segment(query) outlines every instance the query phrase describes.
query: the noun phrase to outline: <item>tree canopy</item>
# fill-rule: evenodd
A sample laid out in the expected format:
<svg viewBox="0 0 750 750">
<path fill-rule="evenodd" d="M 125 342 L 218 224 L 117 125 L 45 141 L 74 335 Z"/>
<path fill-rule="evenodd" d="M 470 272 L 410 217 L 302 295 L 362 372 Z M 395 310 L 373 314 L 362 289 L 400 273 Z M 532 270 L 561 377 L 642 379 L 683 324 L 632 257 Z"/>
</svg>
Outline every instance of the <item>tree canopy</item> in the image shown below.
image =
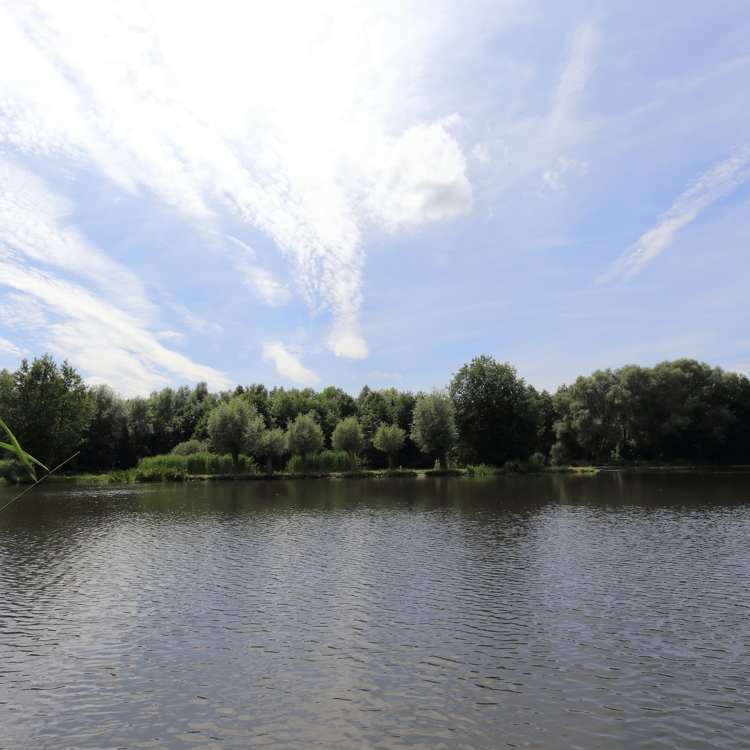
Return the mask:
<svg viewBox="0 0 750 750">
<path fill-rule="evenodd" d="M 303 471 L 307 471 L 307 455 L 321 450 L 324 445 L 324 436 L 321 426 L 308 414 L 299 414 L 287 428 L 287 444 L 289 451 L 300 456 Z"/>
<path fill-rule="evenodd" d="M 405 437 L 405 431 L 395 424 L 389 425 L 382 423 L 377 430 L 373 439 L 373 444 L 376 449 L 386 453 L 388 457 L 389 470 L 395 470 L 395 462 L 394 457 L 396 452 L 400 450 L 404 443 Z"/>
<path fill-rule="evenodd" d="M 357 471 L 357 466 L 354 453 L 362 449 L 364 444 L 364 440 L 361 428 L 355 416 L 350 416 L 339 422 L 333 432 L 332 439 L 332 447 L 336 450 L 340 450 L 347 451 L 349 458 L 351 471 Z"/>
<path fill-rule="evenodd" d="M 29 453 L 52 468 L 80 448 L 80 455 L 68 466 L 76 471 L 105 471 L 135 466 L 142 457 L 168 453 L 180 445 L 179 451 L 211 450 L 232 454 L 235 468 L 243 452 L 266 460 L 267 467 L 293 452 L 305 458 L 329 444 L 348 453 L 351 468 L 361 459 L 369 468 L 394 468 L 396 451 L 401 466 L 426 469 L 436 455 L 445 466 L 448 455 L 460 465 L 485 463 L 497 466 L 539 452 L 558 463 L 572 460 L 602 462 L 639 460 L 750 463 L 750 382 L 746 376 L 690 359 L 666 361 L 649 368 L 632 364 L 581 376 L 552 395 L 527 385 L 512 366 L 481 355 L 457 370 L 448 390 L 416 395 L 393 388 L 374 390 L 365 385 L 356 399 L 334 386 L 322 390 L 270 388 L 258 383 L 212 394 L 205 383 L 162 389 L 143 397 L 123 398 L 105 383 L 89 387 L 67 361 L 58 366 L 49 354 L 29 362 L 24 359 L 17 371 L 0 370 L 0 416 Z"/>
<path fill-rule="evenodd" d="M 92 395 L 79 374 L 65 360 L 59 367 L 48 353 L 29 364 L 25 358 L 18 370 L 11 374 L 6 370 L 0 374 L 0 413 L 24 449 L 51 468 L 76 452 L 91 421 L 94 411 Z"/>
<path fill-rule="evenodd" d="M 539 449 L 539 437 L 541 418 L 536 391 L 526 385 L 522 378 L 518 378 L 515 368 L 508 363 L 500 364 L 491 357 L 482 355 L 461 368 L 454 376 L 448 390 L 455 406 L 455 418 L 459 436 L 459 454 L 462 460 L 468 463 L 485 463 L 501 467 L 507 460 L 524 459 Z"/>
<path fill-rule="evenodd" d="M 430 395 L 418 398 L 414 410 L 414 419 L 412 427 L 411 436 L 417 445 L 426 453 L 437 454 L 441 469 L 447 469 L 447 452 L 456 444 L 457 432 L 454 416 L 454 406 L 447 391 L 435 389 Z"/>
<path fill-rule="evenodd" d="M 264 428 L 264 422 L 253 406 L 239 396 L 234 396 L 227 402 L 221 403 L 211 412 L 208 422 L 208 430 L 211 441 L 218 453 L 231 453 L 235 473 L 239 473 L 239 454 L 249 454 L 255 451 L 261 438 Z"/>
</svg>

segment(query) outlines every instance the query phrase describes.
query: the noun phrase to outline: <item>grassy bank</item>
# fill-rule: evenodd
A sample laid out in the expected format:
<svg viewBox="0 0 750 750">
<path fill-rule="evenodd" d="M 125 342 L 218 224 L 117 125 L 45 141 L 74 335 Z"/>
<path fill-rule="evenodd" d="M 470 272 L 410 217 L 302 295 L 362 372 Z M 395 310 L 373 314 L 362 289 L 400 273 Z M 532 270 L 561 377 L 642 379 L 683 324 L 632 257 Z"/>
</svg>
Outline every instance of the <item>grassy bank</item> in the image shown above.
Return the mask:
<svg viewBox="0 0 750 750">
<path fill-rule="evenodd" d="M 284 481 L 299 479 L 371 479 L 394 478 L 457 477 L 480 477 L 525 474 L 593 474 L 597 470 L 591 466 L 542 467 L 534 471 L 507 471 L 503 468 L 483 467 L 479 470 L 472 466 L 461 469 L 398 469 L 391 471 L 384 469 L 368 469 L 354 472 L 346 471 L 277 471 L 270 475 L 258 471 L 235 474 L 230 471 L 223 473 L 193 473 L 184 471 L 177 467 L 166 465 L 158 466 L 150 465 L 146 469 L 142 468 L 92 474 L 70 474 L 50 477 L 44 482 L 56 484 L 106 485 L 113 484 L 143 484 L 167 482 L 223 482 L 271 480 Z M 13 475 L 3 476 L 2 481 L 15 484 L 30 484 L 29 480 L 17 471 Z"/>
</svg>

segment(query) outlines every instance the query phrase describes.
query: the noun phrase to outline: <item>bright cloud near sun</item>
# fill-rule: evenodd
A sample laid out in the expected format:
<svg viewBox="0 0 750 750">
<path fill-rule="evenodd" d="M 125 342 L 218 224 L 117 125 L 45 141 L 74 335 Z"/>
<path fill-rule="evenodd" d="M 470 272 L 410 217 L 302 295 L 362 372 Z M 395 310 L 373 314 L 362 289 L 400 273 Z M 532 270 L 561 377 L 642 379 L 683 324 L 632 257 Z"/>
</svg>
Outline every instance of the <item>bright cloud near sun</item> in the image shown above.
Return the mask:
<svg viewBox="0 0 750 750">
<path fill-rule="evenodd" d="M 268 235 L 292 267 L 295 284 L 314 312 L 328 311 L 332 317 L 328 346 L 338 357 L 366 358 L 369 348 L 360 331 L 363 256 L 362 222 L 380 222 L 387 228 L 454 218 L 470 209 L 473 200 L 461 147 L 441 123 L 404 123 L 412 92 L 403 72 L 419 65 L 420 55 L 429 41 L 429 24 L 418 24 L 417 8 L 405 3 L 298 2 L 240 3 L 218 0 L 209 6 L 162 1 L 130 2 L 8 2 L 0 13 L 0 85 L 4 116 L 0 124 L 0 139 L 27 154 L 62 153 L 135 193 L 149 192 L 198 222 L 207 223 L 218 209 L 227 207 Z M 288 302 L 289 290 L 247 259 L 239 263 L 240 272 L 268 305 Z"/>
</svg>

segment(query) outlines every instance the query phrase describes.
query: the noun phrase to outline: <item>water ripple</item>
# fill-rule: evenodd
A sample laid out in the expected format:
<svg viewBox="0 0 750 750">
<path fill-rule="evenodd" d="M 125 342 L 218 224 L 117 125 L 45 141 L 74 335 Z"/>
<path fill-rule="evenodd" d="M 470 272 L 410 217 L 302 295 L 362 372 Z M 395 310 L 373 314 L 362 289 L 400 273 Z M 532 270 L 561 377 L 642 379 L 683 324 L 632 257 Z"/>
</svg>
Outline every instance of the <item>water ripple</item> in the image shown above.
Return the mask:
<svg viewBox="0 0 750 750">
<path fill-rule="evenodd" d="M 0 532 L 0 718 L 2 748 L 220 748 L 328 746 L 346 748 L 742 748 L 750 746 L 750 552 L 749 475 L 618 476 L 265 483 L 67 490 L 52 486 L 6 514 Z"/>
</svg>

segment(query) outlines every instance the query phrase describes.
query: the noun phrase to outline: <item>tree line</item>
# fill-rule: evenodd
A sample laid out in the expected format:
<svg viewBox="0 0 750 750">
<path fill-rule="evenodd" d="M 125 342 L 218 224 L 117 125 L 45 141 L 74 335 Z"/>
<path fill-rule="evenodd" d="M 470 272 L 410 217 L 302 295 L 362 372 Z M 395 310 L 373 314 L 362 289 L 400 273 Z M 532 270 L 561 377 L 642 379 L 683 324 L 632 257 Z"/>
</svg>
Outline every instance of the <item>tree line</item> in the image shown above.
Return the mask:
<svg viewBox="0 0 750 750">
<path fill-rule="evenodd" d="M 689 359 L 663 362 L 651 368 L 634 365 L 597 371 L 557 390 L 555 394 L 537 390 L 518 376 L 514 367 L 483 354 L 457 370 L 447 387 L 426 393 L 364 387 L 356 398 L 334 386 L 321 390 L 238 385 L 233 391 L 210 392 L 205 383 L 155 391 L 147 397 L 122 398 L 107 384 L 89 386 L 66 361 L 59 366 L 49 354 L 29 362 L 24 359 L 17 371 L 0 370 L 0 414 L 26 450 L 48 466 L 55 465 L 79 449 L 71 470 L 101 472 L 134 467 L 141 458 L 171 453 L 212 452 L 231 455 L 236 467 L 241 454 L 253 456 L 270 470 L 283 467 L 292 453 L 300 456 L 303 468 L 307 457 L 328 447 L 347 452 L 351 468 L 421 468 L 486 464 L 497 467 L 538 454 L 553 463 L 586 462 L 602 463 L 637 460 L 750 463 L 750 383 L 747 377 Z"/>
</svg>

